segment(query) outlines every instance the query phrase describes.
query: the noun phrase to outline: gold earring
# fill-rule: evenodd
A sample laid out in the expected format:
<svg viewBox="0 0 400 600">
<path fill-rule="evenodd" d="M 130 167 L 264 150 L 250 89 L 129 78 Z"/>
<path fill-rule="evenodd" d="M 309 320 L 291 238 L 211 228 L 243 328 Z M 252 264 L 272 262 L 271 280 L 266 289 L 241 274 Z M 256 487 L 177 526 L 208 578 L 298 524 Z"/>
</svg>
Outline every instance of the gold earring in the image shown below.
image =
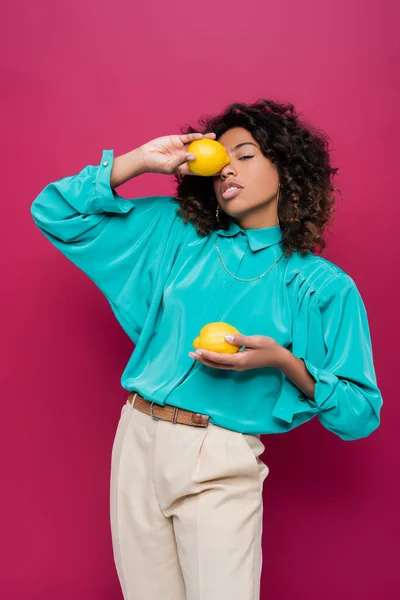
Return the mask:
<svg viewBox="0 0 400 600">
<path fill-rule="evenodd" d="M 277 200 L 277 215 L 278 225 L 280 225 L 279 216 L 279 201 L 280 189 L 280 185 L 278 185 Z"/>
</svg>

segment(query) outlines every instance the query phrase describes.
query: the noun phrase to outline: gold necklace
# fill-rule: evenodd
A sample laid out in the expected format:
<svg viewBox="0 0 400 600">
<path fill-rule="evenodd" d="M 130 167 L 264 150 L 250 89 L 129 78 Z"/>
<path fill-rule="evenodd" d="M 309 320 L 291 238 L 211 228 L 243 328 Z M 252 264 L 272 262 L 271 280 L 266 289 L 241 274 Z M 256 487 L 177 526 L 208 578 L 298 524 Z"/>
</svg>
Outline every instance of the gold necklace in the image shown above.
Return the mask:
<svg viewBox="0 0 400 600">
<path fill-rule="evenodd" d="M 240 278 L 235 275 L 229 271 L 224 262 L 221 255 L 218 244 L 218 233 L 216 236 L 216 247 L 219 257 L 224 268 L 232 277 L 238 280 L 246 282 L 249 282 L 257 280 L 263 277 L 282 259 L 284 255 L 282 252 L 282 254 L 264 273 L 254 278 L 246 279 Z"/>
</svg>

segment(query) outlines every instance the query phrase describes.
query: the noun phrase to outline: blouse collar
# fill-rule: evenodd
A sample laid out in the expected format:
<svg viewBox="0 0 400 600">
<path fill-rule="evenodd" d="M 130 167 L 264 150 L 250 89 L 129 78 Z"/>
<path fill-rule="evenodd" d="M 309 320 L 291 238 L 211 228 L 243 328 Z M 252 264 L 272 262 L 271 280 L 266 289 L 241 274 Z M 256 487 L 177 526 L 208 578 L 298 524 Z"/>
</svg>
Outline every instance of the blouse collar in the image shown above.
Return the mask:
<svg viewBox="0 0 400 600">
<path fill-rule="evenodd" d="M 242 229 L 234 219 L 229 219 L 229 225 L 228 229 L 223 229 L 221 228 L 216 231 L 218 235 L 226 237 L 232 237 L 236 235 L 240 232 L 247 236 L 249 246 L 253 252 L 266 248 L 281 242 L 282 238 L 282 231 L 279 225 L 264 228 L 250 229 Z"/>
</svg>

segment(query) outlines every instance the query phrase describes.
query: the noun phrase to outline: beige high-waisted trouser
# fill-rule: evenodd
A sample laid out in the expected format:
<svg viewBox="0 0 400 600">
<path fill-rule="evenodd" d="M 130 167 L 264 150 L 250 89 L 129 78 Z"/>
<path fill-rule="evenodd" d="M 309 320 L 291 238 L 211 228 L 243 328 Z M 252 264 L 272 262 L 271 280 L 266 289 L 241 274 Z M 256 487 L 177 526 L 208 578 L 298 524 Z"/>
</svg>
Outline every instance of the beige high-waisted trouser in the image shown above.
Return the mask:
<svg viewBox="0 0 400 600">
<path fill-rule="evenodd" d="M 110 492 L 110 515 L 113 552 L 117 572 L 125 600 L 259 600 L 262 562 L 261 542 L 262 534 L 262 487 L 270 469 L 258 458 L 265 448 L 259 436 L 240 433 L 210 424 L 206 427 L 195 427 L 152 418 L 136 409 L 127 401 L 122 408 L 112 450 Z"/>
</svg>

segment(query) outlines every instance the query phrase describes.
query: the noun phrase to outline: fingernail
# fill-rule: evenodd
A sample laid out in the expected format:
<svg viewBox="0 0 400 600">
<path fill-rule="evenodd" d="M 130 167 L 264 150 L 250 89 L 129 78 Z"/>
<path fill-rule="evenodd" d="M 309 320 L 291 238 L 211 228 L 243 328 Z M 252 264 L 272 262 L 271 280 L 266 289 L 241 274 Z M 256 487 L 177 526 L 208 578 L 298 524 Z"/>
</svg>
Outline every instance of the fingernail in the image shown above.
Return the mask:
<svg viewBox="0 0 400 600">
<path fill-rule="evenodd" d="M 234 338 L 234 336 L 232 335 L 225 335 L 225 340 L 229 342 L 233 342 Z"/>
<path fill-rule="evenodd" d="M 204 354 L 200 351 L 202 350 L 196 350 L 196 354 L 202 355 Z"/>
</svg>

